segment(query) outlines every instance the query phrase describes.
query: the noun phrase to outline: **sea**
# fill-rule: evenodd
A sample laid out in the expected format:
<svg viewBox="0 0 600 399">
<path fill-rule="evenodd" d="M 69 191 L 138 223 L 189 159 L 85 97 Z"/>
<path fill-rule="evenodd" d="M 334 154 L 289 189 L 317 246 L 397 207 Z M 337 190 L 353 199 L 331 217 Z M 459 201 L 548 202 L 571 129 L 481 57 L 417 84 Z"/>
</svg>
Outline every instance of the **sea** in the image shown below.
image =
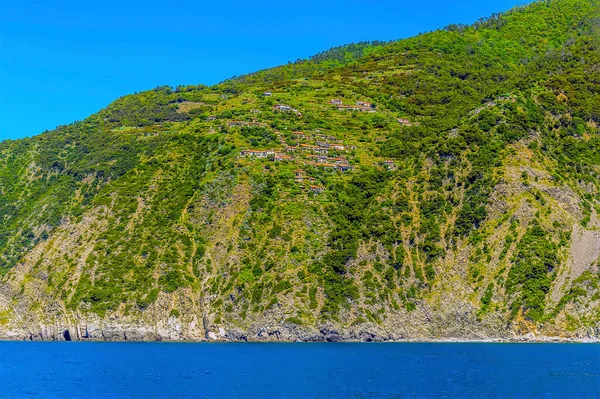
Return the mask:
<svg viewBox="0 0 600 399">
<path fill-rule="evenodd" d="M 541 398 L 600 399 L 600 344 L 402 343 L 120 343 L 88 342 L 0 342 L 0 398 L 64 399 L 69 398 L 102 399 L 181 399 L 185 398 L 228 399 L 321 398 L 326 399 L 349 398 L 477 398 L 528 399 Z"/>
</svg>

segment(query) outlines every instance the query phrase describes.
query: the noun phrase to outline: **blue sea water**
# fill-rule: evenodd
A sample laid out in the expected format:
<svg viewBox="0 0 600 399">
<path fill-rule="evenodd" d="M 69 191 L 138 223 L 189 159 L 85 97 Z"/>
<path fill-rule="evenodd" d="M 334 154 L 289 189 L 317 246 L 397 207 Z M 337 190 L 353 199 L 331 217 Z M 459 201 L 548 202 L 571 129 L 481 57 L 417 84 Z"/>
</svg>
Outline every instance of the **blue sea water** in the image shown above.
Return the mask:
<svg viewBox="0 0 600 399">
<path fill-rule="evenodd" d="M 112 399 L 179 398 L 261 398 L 408 398 L 500 398 L 504 399 L 535 398 L 600 398 L 600 345 L 594 344 L 366 344 L 254 344 L 250 343 L 232 344 L 42 342 L 0 342 L 0 398 L 108 398 Z"/>
</svg>

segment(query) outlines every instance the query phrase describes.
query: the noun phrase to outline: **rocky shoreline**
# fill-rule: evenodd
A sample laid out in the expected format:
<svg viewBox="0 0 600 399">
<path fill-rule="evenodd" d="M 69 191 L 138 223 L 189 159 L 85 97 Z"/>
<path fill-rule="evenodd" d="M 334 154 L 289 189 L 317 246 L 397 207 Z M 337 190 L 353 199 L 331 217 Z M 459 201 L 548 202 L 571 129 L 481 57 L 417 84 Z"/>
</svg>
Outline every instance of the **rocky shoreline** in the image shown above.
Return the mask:
<svg viewBox="0 0 600 399">
<path fill-rule="evenodd" d="M 290 343 L 294 342 L 311 343 L 326 342 L 335 343 L 366 342 L 411 343 L 600 343 L 600 335 L 598 331 L 592 331 L 587 335 L 565 337 L 542 335 L 528 333 L 523 335 L 511 334 L 502 335 L 481 333 L 464 336 L 404 336 L 392 333 L 381 333 L 367 328 L 344 330 L 338 330 L 327 326 L 316 329 L 294 326 L 282 326 L 278 328 L 261 328 L 250 331 L 244 331 L 237 329 L 225 329 L 221 327 L 213 331 L 204 332 L 200 331 L 196 334 L 185 333 L 153 327 L 135 328 L 120 328 L 113 325 L 75 325 L 73 326 L 42 326 L 35 332 L 31 330 L 22 330 L 0 331 L 0 341 L 54 341 L 107 342 L 179 342 L 198 343 L 221 342 L 269 342 Z"/>
</svg>

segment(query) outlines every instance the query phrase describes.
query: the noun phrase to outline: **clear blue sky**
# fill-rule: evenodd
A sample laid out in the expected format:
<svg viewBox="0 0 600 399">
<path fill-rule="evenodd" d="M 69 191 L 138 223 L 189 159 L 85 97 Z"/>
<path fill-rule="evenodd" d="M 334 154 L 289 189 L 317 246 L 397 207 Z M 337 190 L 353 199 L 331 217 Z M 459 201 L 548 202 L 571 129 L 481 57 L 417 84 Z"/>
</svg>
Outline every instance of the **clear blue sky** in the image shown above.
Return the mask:
<svg viewBox="0 0 600 399">
<path fill-rule="evenodd" d="M 83 119 L 122 95 L 150 89 L 160 85 L 199 84 L 213 84 L 230 77 L 306 57 L 331 47 L 352 42 L 403 38 L 458 22 L 470 23 L 481 17 L 525 3 L 526 0 L 260 0 L 232 1 L 132 0 L 0 0 L 0 140 L 34 135 L 63 124 Z"/>
</svg>

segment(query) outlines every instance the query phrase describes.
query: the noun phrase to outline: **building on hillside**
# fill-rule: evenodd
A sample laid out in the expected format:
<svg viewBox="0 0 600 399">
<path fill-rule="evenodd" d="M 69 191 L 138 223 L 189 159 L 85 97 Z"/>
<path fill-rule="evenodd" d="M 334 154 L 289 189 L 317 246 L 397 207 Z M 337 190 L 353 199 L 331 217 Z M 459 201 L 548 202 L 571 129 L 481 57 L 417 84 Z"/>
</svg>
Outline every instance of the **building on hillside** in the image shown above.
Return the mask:
<svg viewBox="0 0 600 399">
<path fill-rule="evenodd" d="M 293 132 L 292 135 L 293 138 L 297 140 L 302 140 L 306 139 L 306 135 L 302 132 Z"/>
<path fill-rule="evenodd" d="M 326 148 L 321 147 L 317 147 L 317 148 L 313 150 L 318 154 L 327 155 L 329 152 L 330 151 Z"/>
<path fill-rule="evenodd" d="M 348 161 L 346 158 L 340 157 L 331 157 L 326 159 L 327 161 L 332 162 L 338 165 L 348 165 Z"/>
<path fill-rule="evenodd" d="M 217 119 L 216 116 L 208 116 L 206 119 L 206 121 L 213 121 Z"/>
<path fill-rule="evenodd" d="M 356 103 L 357 106 L 367 108 L 372 108 L 372 103 L 368 102 L 358 101 Z"/>
<path fill-rule="evenodd" d="M 266 97 L 268 97 L 272 96 L 272 92 L 267 91 L 266 93 L 265 91 L 263 95 Z"/>
<path fill-rule="evenodd" d="M 300 170 L 295 170 L 294 173 L 295 174 L 294 179 L 296 183 L 302 183 L 304 179 L 304 171 L 299 169 Z"/>
<path fill-rule="evenodd" d="M 314 145 L 304 144 L 300 144 L 300 146 L 301 150 L 306 151 L 315 151 L 320 148 L 319 147 Z"/>
<path fill-rule="evenodd" d="M 279 154 L 275 154 L 274 159 L 274 161 L 292 161 L 293 159 L 293 157 L 287 155 Z"/>
<path fill-rule="evenodd" d="M 311 192 L 312 192 L 315 194 L 322 194 L 325 190 L 325 188 L 321 186 L 311 185 L 309 188 Z"/>
<path fill-rule="evenodd" d="M 375 113 L 376 111 L 375 109 L 370 107 L 356 106 L 338 106 L 337 110 L 344 111 L 357 111 L 362 112 Z"/>
<path fill-rule="evenodd" d="M 277 104 L 272 107 L 276 110 L 278 110 L 284 112 L 288 112 L 292 111 L 292 107 L 291 107 L 287 105 L 281 104 Z"/>
<path fill-rule="evenodd" d="M 396 166 L 394 161 L 390 160 L 385 160 L 383 163 L 385 167 L 386 167 L 390 170 L 396 170 Z"/>
<path fill-rule="evenodd" d="M 397 120 L 401 125 L 406 126 L 412 126 L 412 124 L 410 120 L 402 118 L 398 118 Z"/>
<path fill-rule="evenodd" d="M 242 150 L 240 154 L 241 157 L 248 157 L 263 158 L 267 158 L 270 156 L 274 156 L 276 151 L 272 150 Z"/>
<path fill-rule="evenodd" d="M 285 147 L 284 151 L 290 153 L 296 152 L 300 150 L 300 147 L 296 146 L 289 146 Z"/>
<path fill-rule="evenodd" d="M 342 100 L 338 99 L 332 99 L 331 98 L 330 103 L 336 105 L 341 105 L 343 104 Z"/>
<path fill-rule="evenodd" d="M 327 155 L 319 154 L 320 155 L 314 154 L 309 154 L 311 155 L 306 155 L 306 159 L 307 158 L 315 161 L 313 161 L 315 164 L 328 163 L 328 159 Z"/>
<path fill-rule="evenodd" d="M 252 109 L 251 108 L 250 113 L 256 114 L 259 114 L 261 111 L 257 109 Z"/>
<path fill-rule="evenodd" d="M 339 144 L 334 144 L 330 145 L 330 148 L 334 150 L 341 151 L 345 151 L 346 149 L 347 148 L 343 145 Z"/>
</svg>

